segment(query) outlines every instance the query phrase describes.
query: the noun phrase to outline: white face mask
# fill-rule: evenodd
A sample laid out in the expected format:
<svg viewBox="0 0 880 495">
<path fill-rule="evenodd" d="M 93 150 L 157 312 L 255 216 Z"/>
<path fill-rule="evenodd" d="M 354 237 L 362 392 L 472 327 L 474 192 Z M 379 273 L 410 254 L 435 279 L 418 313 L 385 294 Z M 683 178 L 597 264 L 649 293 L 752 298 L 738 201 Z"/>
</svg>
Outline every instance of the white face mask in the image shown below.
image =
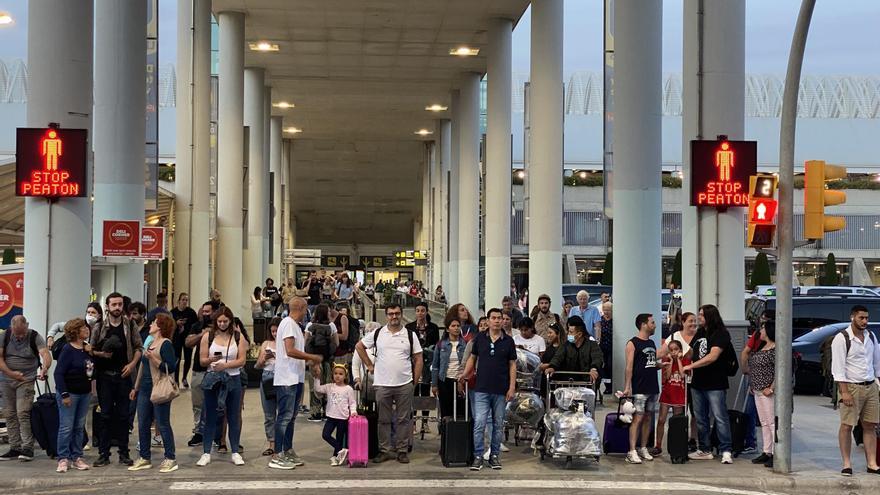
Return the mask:
<svg viewBox="0 0 880 495">
<path fill-rule="evenodd" d="M 97 321 L 97 317 L 93 315 L 89 314 L 88 313 L 85 317 L 86 323 L 90 326 L 94 325 Z"/>
</svg>

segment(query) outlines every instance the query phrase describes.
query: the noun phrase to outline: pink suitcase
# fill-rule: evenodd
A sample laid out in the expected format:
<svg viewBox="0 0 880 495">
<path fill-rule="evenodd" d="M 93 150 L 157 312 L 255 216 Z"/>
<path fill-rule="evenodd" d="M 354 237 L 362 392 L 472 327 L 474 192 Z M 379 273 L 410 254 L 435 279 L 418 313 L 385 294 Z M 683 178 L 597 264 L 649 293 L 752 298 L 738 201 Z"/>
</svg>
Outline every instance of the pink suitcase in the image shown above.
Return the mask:
<svg viewBox="0 0 880 495">
<path fill-rule="evenodd" d="M 348 426 L 348 459 L 349 467 L 367 467 L 368 462 L 369 434 L 368 421 L 366 417 L 362 415 L 349 417 Z"/>
</svg>

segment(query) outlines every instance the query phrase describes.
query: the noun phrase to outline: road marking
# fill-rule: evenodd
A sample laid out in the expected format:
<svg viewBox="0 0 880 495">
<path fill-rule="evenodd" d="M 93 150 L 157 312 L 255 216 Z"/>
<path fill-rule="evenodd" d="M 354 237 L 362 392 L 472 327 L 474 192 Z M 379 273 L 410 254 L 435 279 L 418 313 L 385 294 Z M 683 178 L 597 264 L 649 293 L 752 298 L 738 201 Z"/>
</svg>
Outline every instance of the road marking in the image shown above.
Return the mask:
<svg viewBox="0 0 880 495">
<path fill-rule="evenodd" d="M 356 490 L 377 489 L 430 489 L 434 488 L 485 489 L 520 489 L 524 488 L 547 489 L 572 489 L 621 491 L 630 490 L 638 490 L 658 492 L 691 492 L 714 493 L 732 495 L 776 495 L 769 492 L 737 489 L 682 482 L 637 482 L 627 481 L 527 479 L 496 480 L 486 479 L 414 479 L 410 480 L 392 479 L 358 479 Z M 301 490 L 353 489 L 350 485 L 345 485 L 345 480 L 307 480 L 271 481 L 265 480 L 243 481 L 230 481 L 212 482 L 173 482 L 170 486 L 170 490 L 189 491 Z"/>
</svg>

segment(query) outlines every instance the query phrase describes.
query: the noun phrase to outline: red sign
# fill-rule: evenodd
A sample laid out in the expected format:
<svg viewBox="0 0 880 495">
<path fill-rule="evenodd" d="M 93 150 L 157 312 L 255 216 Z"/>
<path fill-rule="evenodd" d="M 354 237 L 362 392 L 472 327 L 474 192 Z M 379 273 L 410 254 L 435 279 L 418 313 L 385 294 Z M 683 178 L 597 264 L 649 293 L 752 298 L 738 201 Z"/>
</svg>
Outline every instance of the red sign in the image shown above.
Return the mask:
<svg viewBox="0 0 880 495">
<path fill-rule="evenodd" d="M 87 195 L 86 179 L 87 133 L 86 129 L 63 129 L 51 128 L 18 128 L 16 136 L 16 196 L 23 196 L 53 198 L 66 197 L 83 197 Z"/>
<path fill-rule="evenodd" d="M 102 255 L 112 257 L 138 257 L 140 253 L 141 233 L 139 221 L 104 220 L 103 225 L 103 236 Z"/>
<path fill-rule="evenodd" d="M 714 140 L 710 141 L 694 140 L 691 144 L 691 205 L 721 208 L 734 207 L 745 207 L 749 205 L 749 177 L 757 172 L 757 143 L 753 141 Z"/>
<path fill-rule="evenodd" d="M 22 314 L 23 300 L 23 270 L 19 269 L 18 270 L 0 273 L 0 328 L 8 329 L 11 325 L 11 317 Z"/>
<path fill-rule="evenodd" d="M 756 224 L 773 224 L 778 206 L 778 201 L 771 198 L 753 198 L 749 208 L 749 222 Z"/>
<path fill-rule="evenodd" d="M 143 227 L 141 231 L 141 240 L 140 257 L 145 259 L 160 260 L 164 259 L 165 255 L 165 227 Z"/>
</svg>

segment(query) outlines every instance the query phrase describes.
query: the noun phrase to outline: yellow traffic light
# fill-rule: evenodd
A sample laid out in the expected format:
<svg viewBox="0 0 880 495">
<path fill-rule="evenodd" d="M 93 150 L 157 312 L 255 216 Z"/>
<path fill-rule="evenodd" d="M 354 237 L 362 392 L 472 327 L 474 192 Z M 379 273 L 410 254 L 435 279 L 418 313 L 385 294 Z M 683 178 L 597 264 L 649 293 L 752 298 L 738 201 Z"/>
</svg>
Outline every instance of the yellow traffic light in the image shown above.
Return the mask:
<svg viewBox="0 0 880 495">
<path fill-rule="evenodd" d="M 831 232 L 843 229 L 846 225 L 845 218 L 838 216 L 831 216 L 825 215 L 825 207 L 845 203 L 846 199 L 846 192 L 826 189 L 826 181 L 845 178 L 847 174 L 845 167 L 830 165 L 821 160 L 807 160 L 805 164 L 804 207 L 804 239 L 817 240 L 822 238 L 825 232 Z"/>
</svg>

